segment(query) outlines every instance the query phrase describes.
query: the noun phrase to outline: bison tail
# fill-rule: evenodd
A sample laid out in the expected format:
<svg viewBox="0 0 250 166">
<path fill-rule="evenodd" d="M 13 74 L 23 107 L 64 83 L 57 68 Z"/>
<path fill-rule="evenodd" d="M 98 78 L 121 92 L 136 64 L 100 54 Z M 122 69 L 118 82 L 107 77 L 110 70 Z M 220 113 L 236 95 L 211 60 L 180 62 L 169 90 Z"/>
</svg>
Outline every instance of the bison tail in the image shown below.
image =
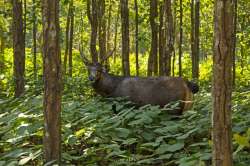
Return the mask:
<svg viewBox="0 0 250 166">
<path fill-rule="evenodd" d="M 197 93 L 199 91 L 199 87 L 198 84 L 190 81 L 187 81 L 187 85 L 190 90 L 191 90 L 193 94 Z"/>
</svg>

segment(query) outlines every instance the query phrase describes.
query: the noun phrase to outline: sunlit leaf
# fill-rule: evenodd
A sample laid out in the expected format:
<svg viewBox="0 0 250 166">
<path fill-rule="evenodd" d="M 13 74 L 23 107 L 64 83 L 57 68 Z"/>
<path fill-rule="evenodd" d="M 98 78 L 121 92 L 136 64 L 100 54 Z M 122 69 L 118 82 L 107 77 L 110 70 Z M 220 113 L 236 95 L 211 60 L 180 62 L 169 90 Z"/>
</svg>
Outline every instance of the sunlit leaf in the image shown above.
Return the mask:
<svg viewBox="0 0 250 166">
<path fill-rule="evenodd" d="M 234 134 L 233 137 L 236 142 L 240 145 L 243 146 L 250 147 L 249 140 L 246 136 L 242 136 L 238 134 Z"/>
<path fill-rule="evenodd" d="M 27 157 L 26 157 L 20 160 L 18 164 L 20 165 L 24 165 L 28 163 L 32 158 L 29 156 Z"/>
</svg>

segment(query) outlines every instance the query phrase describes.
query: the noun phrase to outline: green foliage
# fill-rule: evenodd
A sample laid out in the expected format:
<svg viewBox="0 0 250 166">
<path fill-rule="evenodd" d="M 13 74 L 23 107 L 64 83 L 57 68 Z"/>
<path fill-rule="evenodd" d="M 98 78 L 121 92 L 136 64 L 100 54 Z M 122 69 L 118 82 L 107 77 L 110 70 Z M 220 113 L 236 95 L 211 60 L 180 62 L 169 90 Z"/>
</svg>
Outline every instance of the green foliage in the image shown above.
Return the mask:
<svg viewBox="0 0 250 166">
<path fill-rule="evenodd" d="M 137 108 L 131 106 L 131 103 L 123 99 L 105 99 L 98 97 L 90 97 L 92 93 L 85 79 L 77 78 L 65 80 L 65 88 L 62 105 L 62 158 L 64 164 L 87 165 L 95 165 L 101 163 L 105 165 L 159 165 L 165 163 L 187 166 L 196 164 L 201 165 L 209 164 L 211 159 L 211 141 L 210 132 L 211 106 L 211 94 L 203 91 L 197 95 L 193 108 L 182 116 L 176 117 L 167 113 L 167 110 L 171 109 L 172 105 L 162 109 L 156 106 L 147 105 L 143 107 Z M 43 126 L 42 103 L 41 84 L 37 84 L 36 89 L 32 88 L 28 89 L 26 95 L 19 99 L 14 99 L 6 98 L 0 99 L 0 124 L 1 130 L 0 137 L 1 165 L 19 164 L 42 165 L 42 144 Z M 234 137 L 234 158 L 235 164 L 243 165 L 249 163 L 250 159 L 249 157 L 250 121 L 249 110 L 250 92 L 241 93 L 237 91 L 234 95 L 233 129 Z M 112 110 L 114 103 L 116 106 L 116 113 Z"/>
<path fill-rule="evenodd" d="M 105 99 L 95 96 L 86 79 L 86 69 L 80 59 L 78 51 L 74 50 L 73 53 L 73 78 L 64 77 L 64 90 L 62 106 L 62 153 L 63 163 L 68 164 L 76 164 L 93 165 L 103 163 L 106 165 L 158 165 L 164 163 L 180 165 L 204 165 L 211 162 L 211 148 L 210 125 L 212 103 L 211 102 L 211 94 L 204 90 L 210 87 L 212 71 L 212 60 L 208 59 L 200 64 L 201 68 L 200 73 L 200 84 L 203 90 L 196 97 L 193 109 L 186 113 L 180 117 L 175 117 L 168 114 L 167 111 L 175 106 L 171 105 L 163 109 L 153 106 L 148 105 L 140 108 L 131 107 L 131 103 L 123 99 Z M 33 74 L 32 67 L 32 57 L 30 49 L 26 49 L 27 56 L 26 89 L 25 95 L 19 99 L 13 99 L 9 97 L 13 94 L 12 75 L 12 49 L 5 49 L 6 60 L 7 64 L 3 79 L 5 91 L 0 91 L 0 125 L 1 129 L 0 136 L 0 165 L 26 164 L 41 165 L 43 161 L 42 150 L 43 123 L 42 104 L 42 81 L 40 77 L 37 82 L 32 79 Z M 233 107 L 233 126 L 234 160 L 236 165 L 243 165 L 249 162 L 249 128 L 250 124 L 249 109 L 250 94 L 247 90 L 248 84 L 247 75 L 248 71 L 244 71 L 243 75 L 237 75 L 236 83 L 240 85 L 234 94 Z M 190 77 L 190 59 L 188 54 L 184 54 L 183 69 L 185 77 Z M 116 64 L 110 60 L 112 73 L 120 74 L 120 58 L 117 58 Z M 146 75 L 147 56 L 141 59 L 141 66 L 140 71 L 141 75 Z M 133 55 L 131 57 L 131 72 L 135 73 L 134 65 L 135 59 Z M 116 115 L 112 109 L 114 103 L 116 106 Z M 38 68 L 39 76 L 42 71 L 39 64 Z M 240 66 L 238 66 L 236 71 L 240 71 Z M 41 56 L 38 60 L 41 65 Z"/>
<path fill-rule="evenodd" d="M 212 72 L 213 18 L 213 0 L 205 0 L 201 2 L 200 33 L 200 78 L 199 83 L 202 90 L 196 97 L 192 110 L 179 117 L 169 115 L 167 111 L 174 108 L 174 104 L 162 109 L 149 105 L 139 108 L 134 107 L 124 99 L 104 99 L 97 96 L 92 91 L 86 78 L 86 69 L 81 61 L 78 50 L 73 49 L 73 78 L 64 77 L 64 89 L 62 105 L 62 157 L 64 165 L 178 165 L 182 166 L 205 165 L 211 165 L 211 111 L 212 107 L 211 94 L 206 91 L 211 89 Z M 25 95 L 18 99 L 13 99 L 13 58 L 12 41 L 10 33 L 11 19 L 11 4 L 0 0 L 0 37 L 4 42 L 4 54 L 0 53 L 0 61 L 4 63 L 3 73 L 0 74 L 0 166 L 23 165 L 43 165 L 42 144 L 43 131 L 42 90 L 42 58 L 41 53 L 42 39 L 41 34 L 42 30 L 41 23 L 40 4 L 37 2 L 37 18 L 38 22 L 37 49 L 38 80 L 33 80 L 32 46 L 32 23 L 31 0 L 27 0 L 26 59 L 26 76 Z M 250 31 L 249 22 L 250 0 L 240 0 L 238 6 L 237 42 L 236 51 L 236 85 L 233 97 L 233 137 L 234 165 L 239 166 L 245 166 L 250 164 L 250 142 L 250 93 L 249 89 L 250 83 L 249 47 Z M 139 59 L 141 76 L 146 76 L 151 34 L 149 22 L 149 1 L 138 1 L 139 13 Z M 86 1 L 74 0 L 75 8 L 74 48 L 77 48 L 80 40 L 83 44 L 84 48 L 88 55 L 91 28 L 86 13 Z M 182 64 L 184 77 L 191 79 L 190 35 L 191 29 L 190 22 L 190 1 L 183 0 L 183 51 Z M 116 58 L 109 58 L 111 72 L 115 74 L 121 74 L 121 31 L 120 20 L 118 20 L 118 29 Z M 61 55 L 64 56 L 66 18 L 68 10 L 68 0 L 60 1 Z M 131 74 L 135 75 L 134 17 L 134 11 L 130 9 L 130 58 Z M 177 49 L 179 37 L 179 4 L 174 3 L 173 7 L 175 22 L 175 36 L 176 40 L 175 51 L 175 75 L 178 75 L 178 53 Z M 119 1 L 110 0 L 112 5 L 110 32 L 110 49 L 114 48 L 114 36 L 117 13 L 119 9 Z M 133 1 L 129 1 L 129 9 L 133 8 Z M 106 0 L 107 12 L 109 4 Z M 116 104 L 116 111 L 112 110 Z M 106 20 L 108 16 L 106 12 Z"/>
</svg>

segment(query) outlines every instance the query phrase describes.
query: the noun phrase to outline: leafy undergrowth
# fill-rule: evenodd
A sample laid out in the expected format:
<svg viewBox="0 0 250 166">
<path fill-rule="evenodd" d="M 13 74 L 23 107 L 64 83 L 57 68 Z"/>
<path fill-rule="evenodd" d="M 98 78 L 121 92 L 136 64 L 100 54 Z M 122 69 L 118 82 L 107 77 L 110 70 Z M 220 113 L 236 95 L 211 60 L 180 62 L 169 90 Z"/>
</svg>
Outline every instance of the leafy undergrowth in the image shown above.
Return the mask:
<svg viewBox="0 0 250 166">
<path fill-rule="evenodd" d="M 104 99 L 97 97 L 88 98 L 94 94 L 86 89 L 89 89 L 84 80 L 77 78 L 66 82 L 62 105 L 62 160 L 65 165 L 176 165 L 185 166 L 202 165 L 211 165 L 211 111 L 212 105 L 211 98 L 211 94 L 204 91 L 199 93 L 196 98 L 193 109 L 187 112 L 182 117 L 175 117 L 166 112 L 175 105 L 170 105 L 164 109 L 160 109 L 155 106 L 146 106 L 139 108 L 132 107 L 130 102 L 120 99 Z M 42 165 L 43 161 L 42 148 L 43 122 L 42 99 L 41 88 L 37 85 L 36 89 L 31 86 L 27 89 L 27 93 L 21 99 L 6 98 L 0 99 L 0 165 Z M 234 161 L 236 166 L 247 166 L 250 162 L 250 92 L 238 92 L 234 93 L 233 116 L 233 133 Z"/>
</svg>

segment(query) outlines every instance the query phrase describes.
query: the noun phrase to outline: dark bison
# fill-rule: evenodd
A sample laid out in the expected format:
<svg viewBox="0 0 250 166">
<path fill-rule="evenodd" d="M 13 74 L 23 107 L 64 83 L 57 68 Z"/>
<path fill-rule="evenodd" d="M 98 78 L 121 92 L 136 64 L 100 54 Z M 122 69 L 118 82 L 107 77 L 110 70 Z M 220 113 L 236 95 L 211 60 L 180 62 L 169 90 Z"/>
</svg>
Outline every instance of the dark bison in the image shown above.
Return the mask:
<svg viewBox="0 0 250 166">
<path fill-rule="evenodd" d="M 193 94 L 198 92 L 199 88 L 197 84 L 184 79 L 180 77 L 168 77 L 164 76 L 158 77 L 133 77 L 119 76 L 113 75 L 108 73 L 104 67 L 99 63 L 92 63 L 86 58 L 81 51 L 81 56 L 85 65 L 87 66 L 88 70 L 89 78 L 95 91 L 99 94 L 105 97 L 127 97 L 131 101 L 136 104 L 140 106 L 149 104 L 154 105 L 158 105 L 162 107 L 171 102 L 177 101 L 181 102 L 179 108 L 175 110 L 175 114 L 180 114 L 185 111 L 191 108 L 193 99 Z"/>
</svg>

